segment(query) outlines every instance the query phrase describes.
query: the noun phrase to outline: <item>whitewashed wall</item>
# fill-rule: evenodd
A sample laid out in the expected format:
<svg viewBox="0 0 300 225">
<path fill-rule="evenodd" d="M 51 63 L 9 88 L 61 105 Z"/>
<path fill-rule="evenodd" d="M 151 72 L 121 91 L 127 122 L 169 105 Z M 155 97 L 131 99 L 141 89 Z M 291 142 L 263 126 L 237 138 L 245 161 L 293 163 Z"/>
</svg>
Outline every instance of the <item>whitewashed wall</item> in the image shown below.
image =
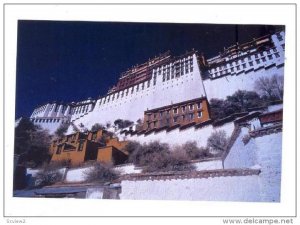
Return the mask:
<svg viewBox="0 0 300 225">
<path fill-rule="evenodd" d="M 225 160 L 224 165 L 225 169 L 231 168 L 256 167 L 261 168 L 260 181 L 260 187 L 262 195 L 261 197 L 263 201 L 273 201 L 277 202 L 280 201 L 281 172 L 281 163 L 282 141 L 282 132 L 279 133 L 267 135 L 253 139 L 253 137 L 245 146 L 242 140 L 243 136 L 248 133 L 246 128 L 243 128 L 241 133 Z"/>
<path fill-rule="evenodd" d="M 177 129 L 175 129 L 169 132 L 166 132 L 166 130 L 161 131 L 157 133 L 152 133 L 148 135 L 137 135 L 137 134 L 130 136 L 132 135 L 123 136 L 122 138 L 126 140 L 139 141 L 137 142 L 144 143 L 148 143 L 152 141 L 158 141 L 166 143 L 168 143 L 172 146 L 179 145 L 186 143 L 188 141 L 196 141 L 198 146 L 202 147 L 206 146 L 208 137 L 210 136 L 212 132 L 220 130 L 224 130 L 226 133 L 228 137 L 230 137 L 234 129 L 234 124 L 235 123 L 231 122 L 218 127 L 213 127 L 212 125 L 208 125 L 199 129 L 194 129 L 196 128 L 192 127 L 183 130 Z"/>
<path fill-rule="evenodd" d="M 212 160 L 210 161 L 205 161 L 194 163 L 192 164 L 195 166 L 195 170 L 198 171 L 208 170 L 223 169 L 222 162 L 222 160 Z"/>
<path fill-rule="evenodd" d="M 122 181 L 121 185 L 122 187 L 122 191 L 120 195 L 120 199 L 145 200 L 184 200 L 221 201 L 243 201 L 256 202 L 261 201 L 259 189 L 259 179 L 257 175 L 251 176 L 218 177 L 211 178 L 193 179 L 164 180 L 142 181 Z"/>
<path fill-rule="evenodd" d="M 193 54 L 193 71 L 176 78 L 163 82 L 163 75 L 157 75 L 156 85 L 153 85 L 153 77 L 151 80 L 151 84 L 149 88 L 147 88 L 147 82 L 144 83 L 144 90 L 142 90 L 142 84 L 140 84 L 138 93 L 136 90 L 136 86 L 134 86 L 134 91 L 131 95 L 131 89 L 130 87 L 128 97 L 125 93 L 123 97 L 116 98 L 112 101 L 110 96 L 110 101 L 103 104 L 103 99 L 98 100 L 93 111 L 74 122 L 77 125 L 81 123 L 85 125 L 85 127 L 90 128 L 95 123 L 100 123 L 113 122 L 117 119 L 127 119 L 135 122 L 136 120 L 143 118 L 145 110 L 164 106 L 205 96 L 202 80 L 197 62 L 196 56 Z"/>
<path fill-rule="evenodd" d="M 85 176 L 86 172 L 92 168 L 93 167 L 85 167 L 83 168 L 69 169 L 67 172 L 65 179 L 65 182 L 83 182 L 85 180 Z"/>
<path fill-rule="evenodd" d="M 255 81 L 261 77 L 270 77 L 275 74 L 279 75 L 283 75 L 284 73 L 284 67 L 279 68 L 275 67 L 273 67 L 267 70 L 263 69 L 256 71 L 252 71 L 246 74 L 244 73 L 237 75 L 230 75 L 219 78 L 213 80 L 207 79 L 203 81 L 207 95 L 208 100 L 215 98 L 225 99 L 227 95 L 228 96 L 231 95 L 238 90 L 242 90 L 253 91 L 255 90 Z M 281 58 L 277 60 L 282 60 Z"/>
<path fill-rule="evenodd" d="M 123 175 L 126 174 L 130 174 L 141 173 L 142 170 L 140 169 L 134 168 L 136 167 L 132 164 L 124 164 L 126 165 L 116 166 L 114 169 L 119 172 L 121 172 L 119 173 Z"/>
</svg>

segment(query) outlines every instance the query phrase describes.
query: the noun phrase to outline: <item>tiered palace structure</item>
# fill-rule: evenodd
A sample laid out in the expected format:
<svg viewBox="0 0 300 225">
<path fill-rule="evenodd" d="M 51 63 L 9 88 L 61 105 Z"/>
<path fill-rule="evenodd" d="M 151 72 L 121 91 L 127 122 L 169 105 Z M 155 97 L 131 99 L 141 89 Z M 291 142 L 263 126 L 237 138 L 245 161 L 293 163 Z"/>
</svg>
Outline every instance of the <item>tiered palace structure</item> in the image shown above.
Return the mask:
<svg viewBox="0 0 300 225">
<path fill-rule="evenodd" d="M 271 76 L 275 74 L 283 75 L 284 64 L 285 36 L 284 30 L 276 33 L 257 38 L 247 43 L 241 44 L 237 43 L 227 48 L 217 56 L 210 59 L 206 59 L 194 50 L 177 57 L 172 56 L 169 51 L 142 64 L 136 66 L 122 73 L 117 84 L 108 90 L 107 94 L 97 99 L 88 99 L 84 101 L 66 104 L 54 102 L 37 107 L 33 112 L 30 118 L 33 122 L 47 129 L 52 133 L 63 123 L 70 124 L 68 134 L 72 133 L 75 126 L 80 130 L 90 129 L 96 123 L 104 124 L 111 123 L 118 119 L 129 120 L 135 122 L 142 121 L 140 132 L 146 133 L 152 130 L 182 128 L 193 125 L 200 125 L 210 120 L 209 111 L 209 100 L 213 98 L 224 98 L 238 90 L 254 90 L 254 83 L 258 78 Z"/>
</svg>

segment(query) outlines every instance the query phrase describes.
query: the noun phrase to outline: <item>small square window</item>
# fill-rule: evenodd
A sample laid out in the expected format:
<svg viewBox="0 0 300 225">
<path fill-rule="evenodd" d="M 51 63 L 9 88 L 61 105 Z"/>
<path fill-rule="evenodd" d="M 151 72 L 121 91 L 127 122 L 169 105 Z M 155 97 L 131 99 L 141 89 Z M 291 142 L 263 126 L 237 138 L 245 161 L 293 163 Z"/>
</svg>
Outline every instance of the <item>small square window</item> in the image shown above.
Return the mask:
<svg viewBox="0 0 300 225">
<path fill-rule="evenodd" d="M 202 108 L 202 105 L 200 101 L 198 104 L 197 102 L 197 108 L 200 109 Z"/>
<path fill-rule="evenodd" d="M 194 119 L 194 114 L 192 113 L 189 114 L 189 119 L 192 120 Z"/>
<path fill-rule="evenodd" d="M 178 109 L 176 108 L 174 108 L 173 111 L 174 114 L 177 114 L 178 113 Z"/>
<path fill-rule="evenodd" d="M 177 123 L 178 117 L 174 117 L 173 120 L 174 123 Z"/>
<path fill-rule="evenodd" d="M 78 149 L 78 151 L 82 151 L 83 150 L 84 142 L 80 142 Z"/>
<path fill-rule="evenodd" d="M 202 111 L 198 112 L 198 118 L 201 118 L 202 116 Z"/>
</svg>

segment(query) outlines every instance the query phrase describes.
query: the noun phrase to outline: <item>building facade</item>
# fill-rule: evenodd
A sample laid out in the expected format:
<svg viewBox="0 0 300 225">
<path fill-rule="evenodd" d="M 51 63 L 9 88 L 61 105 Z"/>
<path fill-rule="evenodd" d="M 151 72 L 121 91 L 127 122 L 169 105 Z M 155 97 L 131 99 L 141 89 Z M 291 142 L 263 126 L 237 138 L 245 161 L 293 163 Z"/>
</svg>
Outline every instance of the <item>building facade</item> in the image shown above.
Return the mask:
<svg viewBox="0 0 300 225">
<path fill-rule="evenodd" d="M 194 50 L 174 58 L 169 51 L 133 67 L 122 73 L 116 85 L 109 89 L 106 95 L 95 100 L 89 99 L 78 103 L 62 104 L 53 103 L 44 105 L 35 109 L 31 117 L 32 121 L 53 133 L 61 123 L 72 123 L 68 130 L 68 134 L 74 133 L 73 126 L 77 127 L 81 131 L 88 130 L 96 123 L 104 124 L 111 123 L 118 119 L 129 120 L 135 122 L 139 120 L 144 121 L 143 129 L 150 129 L 155 126 L 160 127 L 178 125 L 182 126 L 192 122 L 199 123 L 209 120 L 209 101 L 213 98 L 225 98 L 238 90 L 246 90 L 251 91 L 255 90 L 255 81 L 262 77 L 269 77 L 276 74 L 283 75 L 284 67 L 285 35 L 284 31 L 256 38 L 249 42 L 241 44 L 237 43 L 227 48 L 215 57 L 206 60 L 203 55 Z M 181 110 L 181 104 L 191 101 L 201 98 L 202 110 L 185 115 Z M 148 114 L 157 114 L 161 110 L 173 109 L 177 105 L 180 116 L 175 116 L 174 110 L 168 119 L 166 115 L 163 120 L 155 122 L 150 119 Z"/>
<path fill-rule="evenodd" d="M 208 107 L 208 103 L 205 97 L 202 98 L 194 99 L 187 101 L 174 104 L 158 108 L 145 111 L 144 115 L 144 119 L 143 130 L 146 131 L 150 131 L 154 129 L 158 130 L 159 129 L 167 129 L 175 126 L 182 127 L 191 124 L 196 124 L 205 122 L 210 120 Z"/>
<path fill-rule="evenodd" d="M 51 156 L 52 154 L 51 162 L 57 162 L 64 161 L 70 163 L 70 165 L 75 166 L 80 165 L 88 161 L 96 161 L 108 163 L 112 163 L 119 164 L 125 162 L 128 154 L 123 150 L 127 143 L 126 141 L 120 141 L 116 138 L 113 138 L 109 132 L 100 129 L 96 131 L 84 133 L 78 132 L 67 135 L 65 137 L 55 140 L 51 143 L 50 150 Z"/>
</svg>

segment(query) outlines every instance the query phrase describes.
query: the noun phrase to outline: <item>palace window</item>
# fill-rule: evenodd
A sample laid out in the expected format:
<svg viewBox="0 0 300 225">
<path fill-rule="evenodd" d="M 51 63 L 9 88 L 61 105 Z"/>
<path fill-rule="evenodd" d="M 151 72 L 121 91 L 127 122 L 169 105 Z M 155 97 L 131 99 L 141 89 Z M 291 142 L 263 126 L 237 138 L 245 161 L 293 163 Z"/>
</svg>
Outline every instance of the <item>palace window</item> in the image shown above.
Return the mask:
<svg viewBox="0 0 300 225">
<path fill-rule="evenodd" d="M 275 54 L 276 59 L 277 58 L 281 57 L 280 56 L 278 52 L 276 53 Z"/>
<path fill-rule="evenodd" d="M 246 63 L 242 64 L 242 67 L 245 69 L 246 68 L 246 64 L 244 64 Z"/>
<path fill-rule="evenodd" d="M 184 123 L 185 119 L 185 115 L 182 115 L 182 120 Z"/>
<path fill-rule="evenodd" d="M 198 112 L 198 118 L 201 118 L 202 116 L 202 111 Z"/>
<path fill-rule="evenodd" d="M 174 108 L 173 111 L 174 114 L 177 114 L 178 112 L 178 108 Z"/>
<path fill-rule="evenodd" d="M 160 112 L 160 116 L 162 119 L 163 115 L 163 111 Z"/>
<path fill-rule="evenodd" d="M 154 124 L 154 128 L 157 128 L 157 121 L 155 121 Z"/>
<path fill-rule="evenodd" d="M 248 60 L 251 60 L 251 56 L 248 56 Z"/>
<path fill-rule="evenodd" d="M 92 141 L 95 141 L 97 137 L 97 135 L 98 134 L 94 133 L 92 135 Z"/>
<path fill-rule="evenodd" d="M 194 114 L 192 113 L 189 114 L 189 119 L 192 120 L 194 119 Z"/>
<path fill-rule="evenodd" d="M 194 109 L 194 105 L 192 104 L 189 105 L 189 110 L 193 110 Z"/>
<path fill-rule="evenodd" d="M 79 146 L 78 151 L 82 151 L 83 150 L 84 142 L 82 140 L 79 144 Z"/>
<path fill-rule="evenodd" d="M 265 62 L 266 62 L 266 58 L 264 57 L 262 57 L 262 61 Z"/>
<path fill-rule="evenodd" d="M 273 48 L 272 49 L 274 53 L 278 51 L 277 50 L 275 47 Z"/>
<path fill-rule="evenodd" d="M 268 55 L 268 59 L 271 60 L 273 59 L 273 56 L 272 55 Z"/>
<path fill-rule="evenodd" d="M 151 87 L 150 86 L 150 80 L 148 80 L 147 83 L 147 88 Z"/>
<path fill-rule="evenodd" d="M 260 64 L 260 60 L 258 58 L 256 61 L 256 64 Z"/>
<path fill-rule="evenodd" d="M 251 62 L 253 61 L 249 62 L 249 66 L 253 66 L 253 62 Z"/>
<path fill-rule="evenodd" d="M 197 108 L 200 109 L 202 108 L 202 105 L 200 101 L 198 104 L 197 102 Z"/>
<path fill-rule="evenodd" d="M 186 107 L 186 106 L 182 106 L 181 108 L 183 113 L 184 111 L 185 113 Z"/>
<path fill-rule="evenodd" d="M 165 74 L 163 74 L 163 83 L 165 80 Z"/>
<path fill-rule="evenodd" d="M 257 59 L 258 58 L 258 54 L 255 54 L 255 58 Z"/>
<path fill-rule="evenodd" d="M 260 55 L 263 56 L 264 56 L 263 52 L 260 52 Z"/>
<path fill-rule="evenodd" d="M 240 66 L 238 65 L 236 68 L 236 70 L 240 70 Z"/>
<path fill-rule="evenodd" d="M 285 49 L 285 44 L 282 44 L 281 46 L 284 51 Z"/>
<path fill-rule="evenodd" d="M 174 123 L 177 123 L 178 117 L 174 117 L 173 120 Z"/>
</svg>

